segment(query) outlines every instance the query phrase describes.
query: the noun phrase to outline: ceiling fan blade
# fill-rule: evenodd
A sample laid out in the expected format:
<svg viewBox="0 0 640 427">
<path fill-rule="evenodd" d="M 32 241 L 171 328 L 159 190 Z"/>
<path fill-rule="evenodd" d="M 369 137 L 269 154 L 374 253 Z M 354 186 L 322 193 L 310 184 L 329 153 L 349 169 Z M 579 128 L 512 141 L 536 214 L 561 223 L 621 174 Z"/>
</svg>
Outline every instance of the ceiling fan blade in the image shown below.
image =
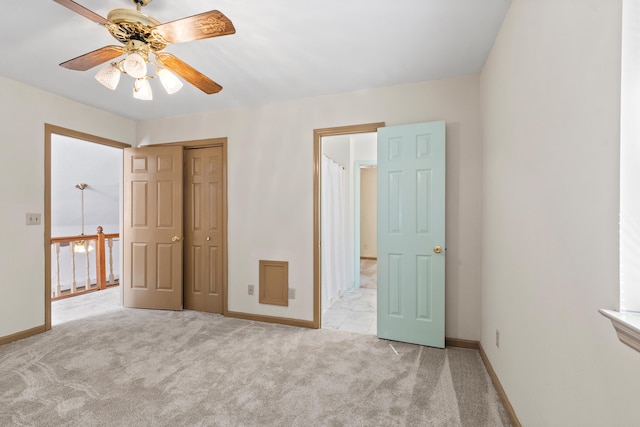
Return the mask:
<svg viewBox="0 0 640 427">
<path fill-rule="evenodd" d="M 208 94 L 213 94 L 222 90 L 222 87 L 201 73 L 173 55 L 165 52 L 157 52 L 156 57 L 157 61 L 162 65 L 171 70 L 186 80 L 186 81 Z"/>
<path fill-rule="evenodd" d="M 235 33 L 235 29 L 232 22 L 223 14 L 215 9 L 204 13 L 181 19 L 156 26 L 155 28 L 167 42 L 174 44 L 189 41 L 226 35 Z"/>
<path fill-rule="evenodd" d="M 67 61 L 60 64 L 60 66 L 73 70 L 82 71 L 86 71 L 96 66 L 122 55 L 127 52 L 124 47 L 116 46 L 106 46 L 96 50 Z"/>
<path fill-rule="evenodd" d="M 103 25 L 110 23 L 107 19 L 101 16 L 81 5 L 71 0 L 52 0 L 57 3 L 97 23 Z"/>
</svg>

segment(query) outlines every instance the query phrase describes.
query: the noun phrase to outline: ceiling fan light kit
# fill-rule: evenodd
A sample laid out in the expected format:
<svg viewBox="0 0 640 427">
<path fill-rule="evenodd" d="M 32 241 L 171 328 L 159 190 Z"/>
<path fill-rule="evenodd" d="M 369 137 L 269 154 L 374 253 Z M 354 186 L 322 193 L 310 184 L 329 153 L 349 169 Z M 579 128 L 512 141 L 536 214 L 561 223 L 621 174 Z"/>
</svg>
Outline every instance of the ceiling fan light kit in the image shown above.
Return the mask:
<svg viewBox="0 0 640 427">
<path fill-rule="evenodd" d="M 119 83 L 120 79 L 122 73 L 115 63 L 111 63 L 105 67 L 100 70 L 95 76 L 96 80 L 104 86 L 112 90 L 116 89 Z"/>
<path fill-rule="evenodd" d="M 156 73 L 159 78 L 162 85 L 168 94 L 172 94 L 177 92 L 183 87 L 183 83 L 171 72 L 165 68 L 161 68 L 156 71 Z"/>
<path fill-rule="evenodd" d="M 140 100 L 153 100 L 151 87 L 147 78 L 140 78 L 135 80 L 134 84 L 133 93 L 133 97 Z"/>
<path fill-rule="evenodd" d="M 148 80 L 157 76 L 165 90 L 170 94 L 176 93 L 183 87 L 183 83 L 176 75 L 208 94 L 218 93 L 222 87 L 206 76 L 168 52 L 161 52 L 167 45 L 189 41 L 226 35 L 235 33 L 235 29 L 231 21 L 219 11 L 214 10 L 163 24 L 156 20 L 140 12 L 141 7 L 148 5 L 152 0 L 131 0 L 136 6 L 138 10 L 116 9 L 109 12 L 106 19 L 72 0 L 53 0 L 57 3 L 105 27 L 114 38 L 125 46 L 107 46 L 59 64 L 63 67 L 74 70 L 85 71 L 103 63 L 111 61 L 121 56 L 127 55 L 116 62 L 111 62 L 96 74 L 95 79 L 109 89 L 116 90 L 122 74 L 127 74 L 134 78 L 133 93 L 134 99 L 151 100 L 153 94 Z M 155 76 L 148 74 L 148 64 L 155 65 Z M 152 54 L 156 61 L 149 60 Z"/>
<path fill-rule="evenodd" d="M 136 52 L 131 52 L 123 62 L 123 67 L 125 72 L 132 77 L 138 79 L 145 77 L 147 74 L 147 68 L 146 59 Z"/>
</svg>

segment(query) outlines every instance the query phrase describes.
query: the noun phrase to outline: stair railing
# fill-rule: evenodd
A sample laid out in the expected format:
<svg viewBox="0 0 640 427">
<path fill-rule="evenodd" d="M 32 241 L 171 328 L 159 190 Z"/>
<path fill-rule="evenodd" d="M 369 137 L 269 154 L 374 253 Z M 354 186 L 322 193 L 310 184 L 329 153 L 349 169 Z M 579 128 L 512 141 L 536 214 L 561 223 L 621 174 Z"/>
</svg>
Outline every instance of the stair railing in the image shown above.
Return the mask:
<svg viewBox="0 0 640 427">
<path fill-rule="evenodd" d="M 117 286 L 119 282 L 119 273 L 114 271 L 114 242 L 119 240 L 119 233 L 104 234 L 102 226 L 98 226 L 96 235 L 87 235 L 56 237 L 51 237 L 51 243 L 55 269 L 54 276 L 52 280 L 52 300 L 69 297 L 97 290 L 103 290 L 111 286 Z M 84 271 L 79 271 L 86 276 L 78 280 L 78 264 L 75 256 L 80 257 L 80 262 L 84 261 Z M 66 258 L 70 258 L 70 270 L 61 269 L 61 258 L 68 262 Z M 91 256 L 95 247 L 95 275 L 92 279 Z M 69 283 L 64 279 L 70 272 Z M 68 257 L 63 253 L 67 251 Z"/>
</svg>

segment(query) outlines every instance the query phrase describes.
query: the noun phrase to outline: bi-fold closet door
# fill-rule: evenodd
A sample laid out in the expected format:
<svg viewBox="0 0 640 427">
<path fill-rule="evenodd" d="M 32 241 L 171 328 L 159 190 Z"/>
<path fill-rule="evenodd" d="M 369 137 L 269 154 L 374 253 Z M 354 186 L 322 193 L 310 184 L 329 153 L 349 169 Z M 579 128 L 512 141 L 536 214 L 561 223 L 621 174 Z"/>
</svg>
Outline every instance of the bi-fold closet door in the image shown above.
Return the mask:
<svg viewBox="0 0 640 427">
<path fill-rule="evenodd" d="M 222 147 L 210 147 L 185 150 L 182 146 L 133 148 L 124 150 L 124 212 L 123 253 L 124 260 L 123 277 L 123 305 L 127 307 L 179 310 L 183 308 L 219 313 L 223 312 L 225 242 L 223 213 L 224 205 L 224 153 Z"/>
</svg>

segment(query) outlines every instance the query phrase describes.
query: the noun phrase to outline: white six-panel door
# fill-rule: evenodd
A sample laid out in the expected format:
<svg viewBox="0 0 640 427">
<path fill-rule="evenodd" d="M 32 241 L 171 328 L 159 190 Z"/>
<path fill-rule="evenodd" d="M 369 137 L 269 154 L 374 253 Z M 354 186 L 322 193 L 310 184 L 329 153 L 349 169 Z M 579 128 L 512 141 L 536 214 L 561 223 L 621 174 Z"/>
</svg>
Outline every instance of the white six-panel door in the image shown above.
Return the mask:
<svg viewBox="0 0 640 427">
<path fill-rule="evenodd" d="M 380 338 L 444 348 L 445 272 L 445 122 L 435 122 L 379 128 L 378 133 L 378 298 L 377 331 Z"/>
</svg>

